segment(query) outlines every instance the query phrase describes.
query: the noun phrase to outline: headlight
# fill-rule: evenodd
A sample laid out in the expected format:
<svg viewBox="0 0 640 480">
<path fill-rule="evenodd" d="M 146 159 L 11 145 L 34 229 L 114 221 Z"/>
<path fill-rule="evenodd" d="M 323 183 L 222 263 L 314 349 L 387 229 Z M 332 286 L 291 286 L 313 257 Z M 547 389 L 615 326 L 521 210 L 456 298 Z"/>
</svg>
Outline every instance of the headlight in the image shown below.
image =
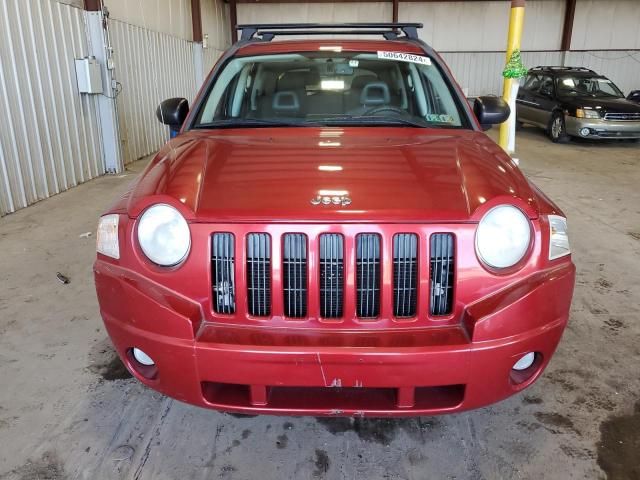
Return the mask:
<svg viewBox="0 0 640 480">
<path fill-rule="evenodd" d="M 492 209 L 484 215 L 478 226 L 476 234 L 476 247 L 478 255 L 483 262 L 490 267 L 497 268 L 506 268 L 517 264 L 524 256 L 529 248 L 531 237 L 531 229 L 529 219 L 518 208 L 507 205 L 502 205 Z"/>
<path fill-rule="evenodd" d="M 146 256 L 153 262 L 162 266 L 172 266 L 181 262 L 188 254 L 190 247 L 190 232 L 188 224 L 182 215 L 174 208 L 165 204 L 158 204 L 147 209 L 139 219 L 137 233 L 140 246 Z"/>
<path fill-rule="evenodd" d="M 549 258 L 551 260 L 556 259 L 571 253 L 569 242 L 567 224 L 566 218 L 554 215 L 549 215 L 550 235 Z"/>
<path fill-rule="evenodd" d="M 595 119 L 599 119 L 601 118 L 599 112 L 595 110 L 578 108 L 576 111 L 576 117 L 579 118 Z"/>
<path fill-rule="evenodd" d="M 97 232 L 96 248 L 97 252 L 115 259 L 119 259 L 119 246 L 118 233 L 119 215 L 115 214 L 111 214 L 100 217 Z"/>
</svg>

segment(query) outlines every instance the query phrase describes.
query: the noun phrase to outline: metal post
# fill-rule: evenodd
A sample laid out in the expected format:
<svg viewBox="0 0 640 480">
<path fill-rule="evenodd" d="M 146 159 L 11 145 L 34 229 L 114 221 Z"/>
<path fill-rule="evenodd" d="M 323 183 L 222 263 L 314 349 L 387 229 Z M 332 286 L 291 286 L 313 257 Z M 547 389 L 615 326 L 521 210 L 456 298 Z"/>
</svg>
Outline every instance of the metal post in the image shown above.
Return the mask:
<svg viewBox="0 0 640 480">
<path fill-rule="evenodd" d="M 509 28 L 506 57 L 507 63 L 515 50 L 520 50 L 524 21 L 525 6 L 526 0 L 511 0 L 511 7 Z M 500 125 L 499 145 L 506 150 L 508 145 L 508 127 L 507 122 Z M 518 79 L 504 78 L 503 99 L 508 103 L 513 81 Z M 515 110 L 510 115 L 516 115 Z"/>
<path fill-rule="evenodd" d="M 237 27 L 237 7 L 236 0 L 229 0 L 230 25 L 231 31 L 231 40 L 232 44 L 236 43 L 238 39 L 237 34 L 236 25 Z"/>
<path fill-rule="evenodd" d="M 110 46 L 107 19 L 101 9 L 91 11 L 85 11 L 89 50 L 89 54 L 95 57 L 102 67 L 103 94 L 98 96 L 97 105 L 98 103 L 99 125 L 103 149 L 103 160 L 106 173 L 121 173 L 124 169 L 124 165 L 120 139 L 116 97 L 117 92 L 111 46 Z"/>
</svg>

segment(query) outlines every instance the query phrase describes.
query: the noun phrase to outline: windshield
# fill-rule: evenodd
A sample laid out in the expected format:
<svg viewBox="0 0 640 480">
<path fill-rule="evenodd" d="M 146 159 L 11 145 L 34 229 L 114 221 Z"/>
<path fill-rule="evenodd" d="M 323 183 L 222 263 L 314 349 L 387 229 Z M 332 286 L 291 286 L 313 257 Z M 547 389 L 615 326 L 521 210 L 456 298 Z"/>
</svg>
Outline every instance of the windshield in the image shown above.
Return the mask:
<svg viewBox="0 0 640 480">
<path fill-rule="evenodd" d="M 606 97 L 623 97 L 623 94 L 613 82 L 608 79 L 601 77 L 579 76 L 563 76 L 558 79 L 558 95 L 579 96 Z"/>
<path fill-rule="evenodd" d="M 196 119 L 195 128 L 212 128 L 228 126 L 252 126 L 358 125 L 400 125 L 422 127 L 453 128 L 466 126 L 466 121 L 446 81 L 429 57 L 389 52 L 364 53 L 321 52 L 276 54 L 234 58 L 224 67 L 204 100 Z"/>
</svg>

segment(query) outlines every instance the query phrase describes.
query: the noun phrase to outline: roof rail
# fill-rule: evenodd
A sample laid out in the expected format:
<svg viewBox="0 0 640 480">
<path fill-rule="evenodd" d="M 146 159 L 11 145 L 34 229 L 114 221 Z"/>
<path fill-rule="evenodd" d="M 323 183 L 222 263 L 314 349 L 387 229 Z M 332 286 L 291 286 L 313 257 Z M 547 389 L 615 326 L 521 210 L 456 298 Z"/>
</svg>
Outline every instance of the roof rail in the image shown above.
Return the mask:
<svg viewBox="0 0 640 480">
<path fill-rule="evenodd" d="M 539 66 L 529 69 L 532 71 L 578 71 L 592 73 L 597 74 L 594 70 L 584 67 L 559 66 Z"/>
<path fill-rule="evenodd" d="M 241 31 L 241 40 L 247 41 L 257 36 L 264 41 L 271 41 L 275 36 L 306 35 L 381 35 L 388 40 L 394 40 L 399 38 L 418 39 L 417 29 L 424 26 L 420 23 L 345 23 L 333 24 L 311 23 L 300 23 L 298 24 L 249 24 L 237 25 L 236 29 Z M 404 37 L 399 37 L 398 29 L 404 33 Z"/>
</svg>

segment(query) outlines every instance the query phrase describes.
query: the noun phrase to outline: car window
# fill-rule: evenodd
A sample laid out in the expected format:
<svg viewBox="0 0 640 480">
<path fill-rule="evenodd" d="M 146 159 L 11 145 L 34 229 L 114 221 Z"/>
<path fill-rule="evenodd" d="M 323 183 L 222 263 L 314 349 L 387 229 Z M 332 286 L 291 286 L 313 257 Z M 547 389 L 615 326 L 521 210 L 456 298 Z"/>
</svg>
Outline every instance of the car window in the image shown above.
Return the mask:
<svg viewBox="0 0 640 480">
<path fill-rule="evenodd" d="M 567 75 L 558 78 L 558 94 L 568 96 L 582 96 L 605 97 L 623 97 L 623 93 L 618 88 L 612 81 L 606 78 L 586 75 Z"/>
<path fill-rule="evenodd" d="M 541 80 L 541 83 L 538 92 L 543 95 L 552 96 L 554 93 L 554 82 L 552 77 L 550 76 L 543 76 Z"/>
<path fill-rule="evenodd" d="M 536 92 L 539 89 L 542 79 L 540 75 L 529 75 L 526 80 L 522 88 L 532 92 Z"/>
<path fill-rule="evenodd" d="M 239 124 L 255 125 L 258 121 L 275 125 L 336 124 L 379 124 L 383 122 L 397 123 L 428 127 L 455 128 L 466 126 L 465 118 L 448 84 L 437 67 L 425 56 L 406 56 L 399 58 L 386 58 L 377 53 L 305 52 L 233 58 L 223 69 L 208 93 L 196 118 L 195 128 L 206 128 L 226 124 Z"/>
</svg>

